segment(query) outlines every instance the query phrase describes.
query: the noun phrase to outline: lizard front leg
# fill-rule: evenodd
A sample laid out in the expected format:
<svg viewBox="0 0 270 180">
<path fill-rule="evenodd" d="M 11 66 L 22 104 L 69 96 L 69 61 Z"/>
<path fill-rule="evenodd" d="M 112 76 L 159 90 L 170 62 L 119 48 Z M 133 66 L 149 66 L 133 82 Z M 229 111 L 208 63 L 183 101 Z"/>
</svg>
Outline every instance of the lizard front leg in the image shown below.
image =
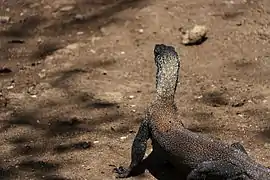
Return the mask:
<svg viewBox="0 0 270 180">
<path fill-rule="evenodd" d="M 236 165 L 235 164 L 223 161 L 207 161 L 198 165 L 195 169 L 191 171 L 187 177 L 187 180 L 201 180 L 210 179 L 229 180 L 250 180 L 250 179 L 242 169 Z"/>
<path fill-rule="evenodd" d="M 116 178 L 126 178 L 130 176 L 130 174 L 134 168 L 135 167 L 143 160 L 147 146 L 147 141 L 150 137 L 149 127 L 148 120 L 144 120 L 141 124 L 139 129 L 137 133 L 133 142 L 131 154 L 131 162 L 128 168 L 125 168 L 121 166 L 117 168 L 114 169 L 114 170 L 117 174 Z"/>
</svg>

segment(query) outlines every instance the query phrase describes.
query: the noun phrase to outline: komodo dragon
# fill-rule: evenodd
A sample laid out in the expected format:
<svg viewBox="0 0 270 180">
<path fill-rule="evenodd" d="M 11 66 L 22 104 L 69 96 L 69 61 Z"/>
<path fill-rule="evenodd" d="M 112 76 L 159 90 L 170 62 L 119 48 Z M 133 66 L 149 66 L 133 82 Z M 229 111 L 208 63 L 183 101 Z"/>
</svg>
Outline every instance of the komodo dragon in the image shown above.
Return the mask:
<svg viewBox="0 0 270 180">
<path fill-rule="evenodd" d="M 141 124 L 132 146 L 131 158 L 131 162 L 128 168 L 120 167 L 115 169 L 118 178 L 124 178 L 129 177 L 132 170 L 142 161 L 145 154 L 147 140 L 151 138 L 153 147 L 153 151 L 158 146 L 164 150 L 168 156 L 168 160 L 174 167 L 188 167 L 189 173 L 186 180 L 212 179 L 221 180 L 234 180 L 238 179 L 247 180 L 270 180 L 270 169 L 267 168 L 257 163 L 248 156 L 244 148 L 240 143 L 236 143 L 229 145 L 222 142 L 203 135 L 192 132 L 185 128 L 181 123 L 177 122 L 177 109 L 174 100 L 175 93 L 178 81 L 180 64 L 177 52 L 174 47 L 161 44 L 157 44 L 154 49 L 155 63 L 157 68 L 156 77 L 156 96 L 152 103 L 147 110 L 145 117 Z"/>
</svg>

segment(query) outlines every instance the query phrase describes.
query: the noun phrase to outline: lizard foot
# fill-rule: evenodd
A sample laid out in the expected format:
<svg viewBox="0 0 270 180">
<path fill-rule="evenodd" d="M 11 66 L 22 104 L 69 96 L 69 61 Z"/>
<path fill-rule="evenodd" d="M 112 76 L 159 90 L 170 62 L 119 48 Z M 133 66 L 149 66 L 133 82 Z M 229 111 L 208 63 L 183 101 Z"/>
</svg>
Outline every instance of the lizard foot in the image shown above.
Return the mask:
<svg viewBox="0 0 270 180">
<path fill-rule="evenodd" d="M 130 172 L 131 172 L 130 168 L 125 168 L 121 166 L 117 168 L 114 168 L 114 172 L 117 174 L 116 177 L 117 178 L 126 178 L 130 176 Z"/>
</svg>

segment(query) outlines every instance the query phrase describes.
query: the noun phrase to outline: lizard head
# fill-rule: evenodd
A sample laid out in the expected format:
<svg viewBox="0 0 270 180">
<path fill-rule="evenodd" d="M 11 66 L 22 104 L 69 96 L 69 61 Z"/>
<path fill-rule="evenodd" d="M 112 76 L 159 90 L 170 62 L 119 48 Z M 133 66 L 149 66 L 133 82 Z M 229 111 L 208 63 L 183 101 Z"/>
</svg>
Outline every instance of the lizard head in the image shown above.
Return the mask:
<svg viewBox="0 0 270 180">
<path fill-rule="evenodd" d="M 165 45 L 163 44 L 156 44 L 154 49 L 154 53 L 156 66 L 160 68 L 161 67 L 168 65 L 170 66 L 174 66 L 178 67 L 179 65 L 178 55 L 174 47 Z"/>
</svg>

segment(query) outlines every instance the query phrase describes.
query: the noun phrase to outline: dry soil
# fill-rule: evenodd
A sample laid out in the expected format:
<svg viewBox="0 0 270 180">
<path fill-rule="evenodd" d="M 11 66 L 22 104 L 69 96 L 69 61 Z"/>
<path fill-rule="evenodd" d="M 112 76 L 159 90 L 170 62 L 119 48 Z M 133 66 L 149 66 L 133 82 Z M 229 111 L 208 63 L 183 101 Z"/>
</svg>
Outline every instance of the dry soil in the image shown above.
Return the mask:
<svg viewBox="0 0 270 180">
<path fill-rule="evenodd" d="M 130 147 L 145 109 L 153 97 L 155 90 L 155 67 L 153 59 L 153 48 L 156 43 L 163 43 L 175 46 L 181 58 L 181 76 L 176 98 L 179 109 L 179 117 L 190 130 L 206 134 L 220 139 L 228 143 L 239 141 L 243 144 L 252 158 L 265 165 L 270 167 L 270 13 L 270 0 L 230 0 L 91 0 L 0 0 L 0 15 L 2 19 L 0 29 L 0 121 L 0 179 L 9 179 L 84 180 L 115 179 L 112 170 L 115 166 L 130 164 Z M 208 26 L 208 39 L 200 45 L 186 46 L 181 44 L 181 32 L 196 25 Z M 156 179 L 149 172 L 131 179 Z"/>
</svg>

